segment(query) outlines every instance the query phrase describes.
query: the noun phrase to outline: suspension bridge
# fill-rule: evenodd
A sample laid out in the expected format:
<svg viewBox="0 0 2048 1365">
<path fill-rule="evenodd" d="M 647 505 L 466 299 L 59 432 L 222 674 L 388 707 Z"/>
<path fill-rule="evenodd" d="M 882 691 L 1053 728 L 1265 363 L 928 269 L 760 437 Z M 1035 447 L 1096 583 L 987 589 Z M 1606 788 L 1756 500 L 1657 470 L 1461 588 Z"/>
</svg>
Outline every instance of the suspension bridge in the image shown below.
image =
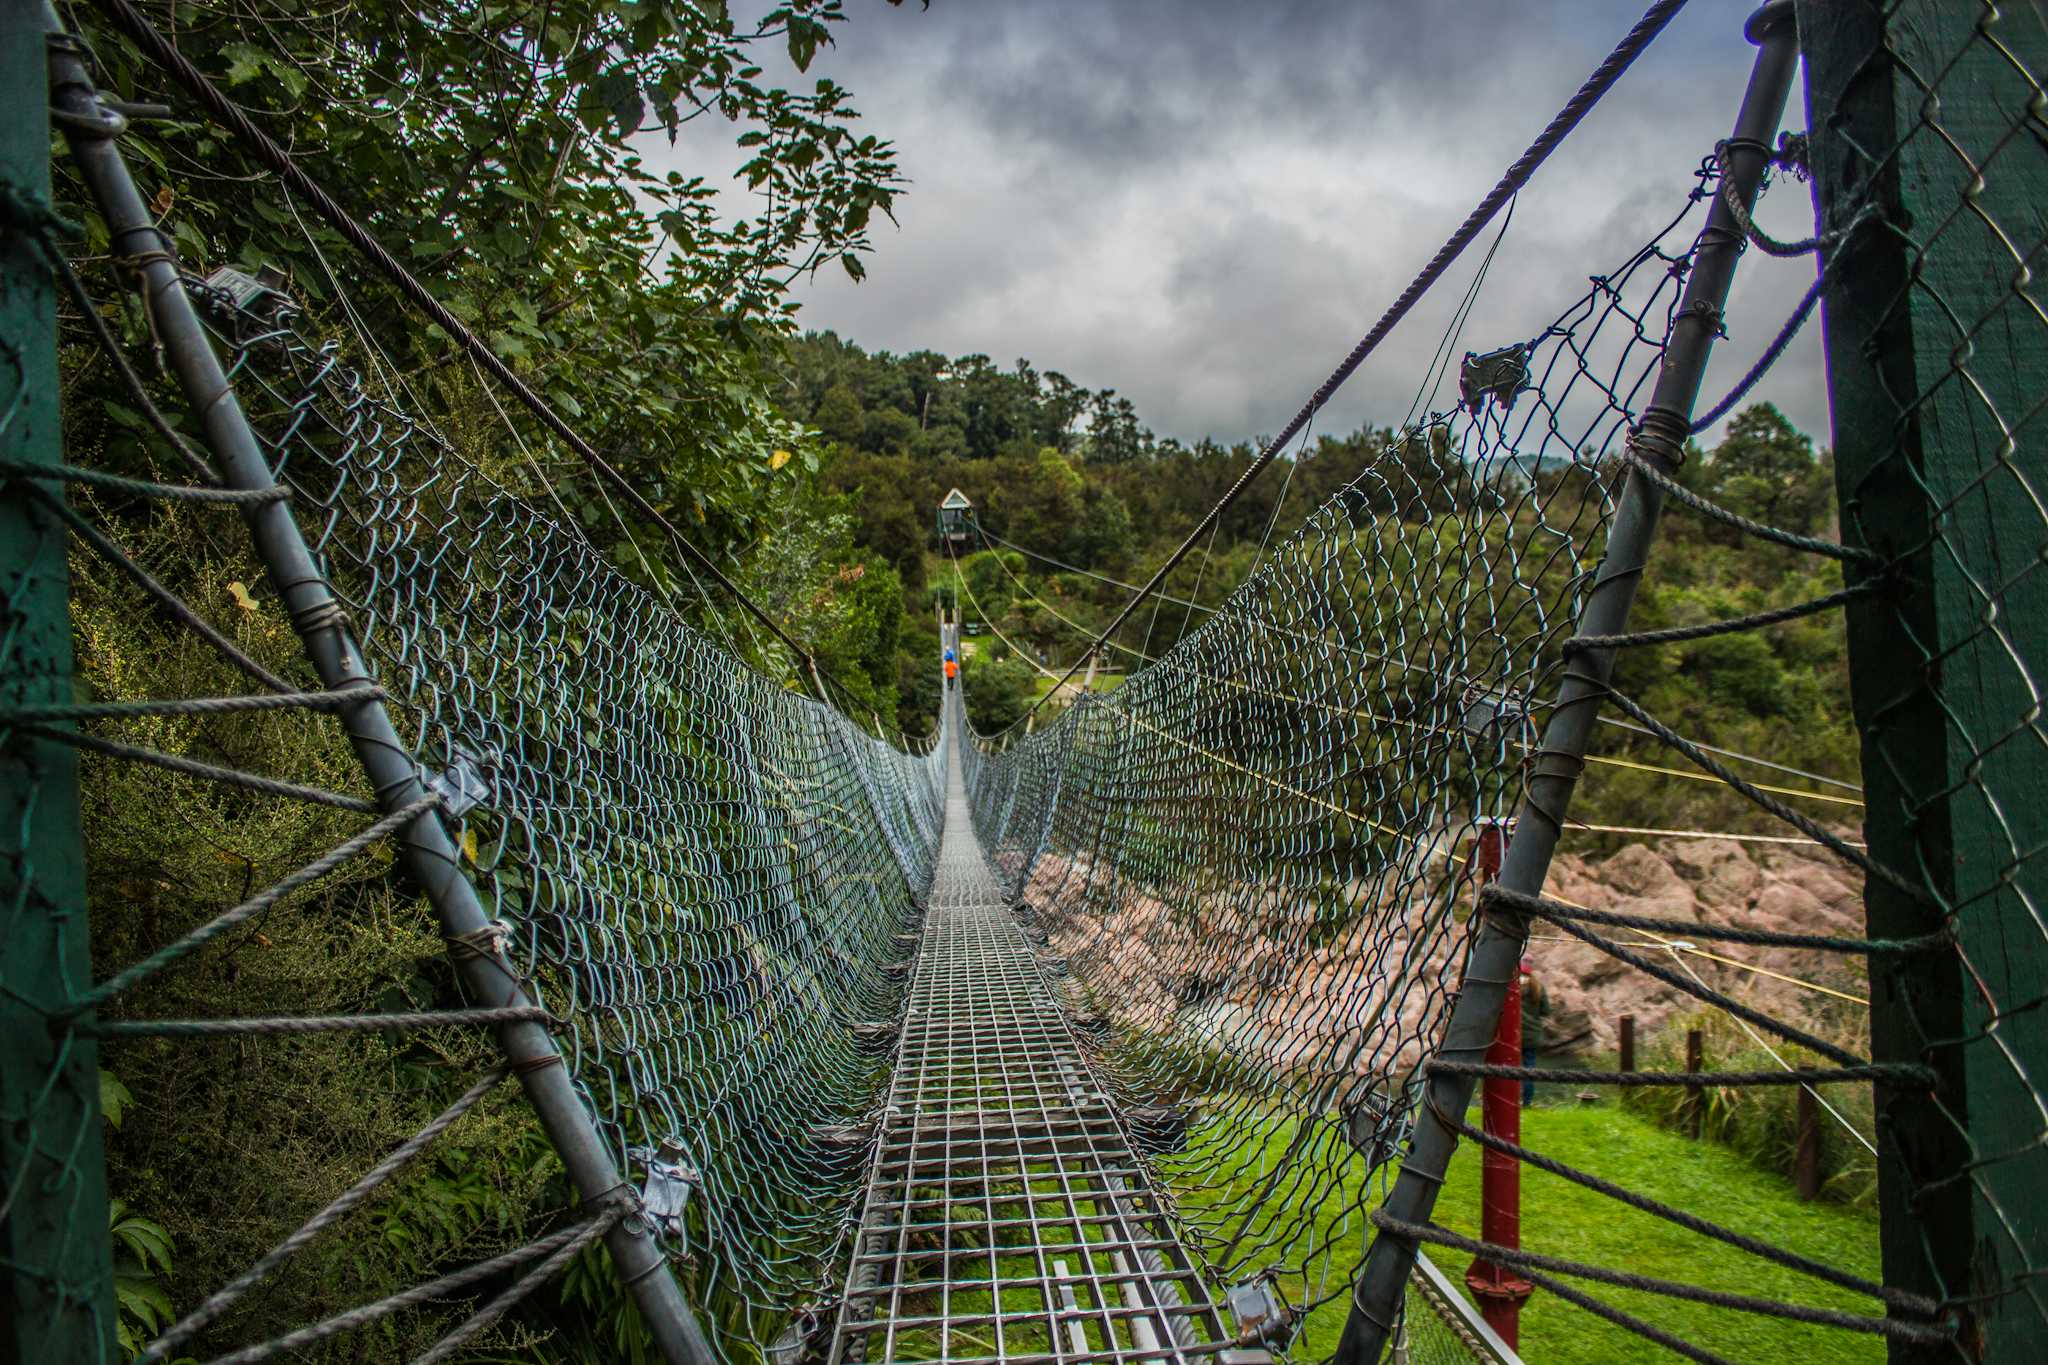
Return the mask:
<svg viewBox="0 0 2048 1365">
<path fill-rule="evenodd" d="M 1077 637 L 1074 662 L 1016 727 L 977 735 L 956 687 L 928 737 L 870 734 L 844 684 L 604 459 L 596 423 L 556 408 L 128 0 L 95 4 L 166 109 L 113 99 L 107 58 L 42 4 L 0 13 L 11 117 L 0 137 L 0 757 L 1 1206 L 8 1294 L 0 1358 L 26 1361 L 502 1358 L 558 1288 L 621 1304 L 620 1357 L 708 1361 L 1516 1361 L 1508 1304 L 1539 1293 L 1655 1352 L 1719 1363 L 1740 1349 L 1677 1326 L 1676 1307 L 1797 1325 L 1817 1358 L 2018 1365 L 2048 1342 L 2048 1048 L 2037 1018 L 2048 970 L 2038 857 L 2048 838 L 2041 690 L 2048 525 L 2037 434 L 2048 321 L 2033 293 L 2048 172 L 2047 32 L 2032 9 L 1913 0 L 1773 0 L 1747 20 L 1756 65 L 1659 231 L 1559 291 L 1547 325 L 1465 358 L 1456 403 L 1425 414 L 1167 650 L 1121 634 L 1211 531 L 1661 34 L 1684 0 L 1654 4 L 1171 557 L 1098 630 L 1040 604 Z M 1880 1276 L 1746 1225 L 1740 1202 L 1683 1208 L 1542 1152 L 1471 1101 L 1524 1083 L 1868 1096 L 1881 1222 Z M 514 459 L 484 459 L 421 402 L 372 329 L 250 266 L 183 261 L 148 143 L 151 118 L 201 122 L 275 198 L 355 254 L 332 278 L 378 277 L 490 385 L 517 451 L 547 443 L 663 535 L 705 594 L 694 616 L 662 575 L 624 571 Z M 1580 902 L 1552 881 L 1568 836 L 1683 836 L 1574 818 L 1574 790 L 1603 764 L 1713 787 L 1863 887 L 1865 932 L 1816 932 Z M 1682 735 L 1615 681 L 1630 651 L 1842 618 L 1861 783 Z M 1529 1066 L 1495 1046 L 1514 1017 L 1516 965 L 1538 929 L 1738 1023 L 1778 1065 L 1750 1072 Z M 1717 505 L 1683 480 L 1688 443 L 1736 405 L 1816 315 L 1824 325 L 1839 536 L 1776 528 Z M 266 1208 L 228 1207 L 204 1179 L 167 1191 L 239 1270 L 157 1304 L 135 1287 L 167 1255 L 109 1187 L 109 1124 L 127 1104 L 171 1115 L 227 1073 L 266 1079 L 238 1132 L 179 1134 L 180 1161 L 272 1172 Z M 1435 1217 L 1460 1143 L 1692 1240 L 1684 1277 L 1589 1260 L 1580 1245 L 1489 1218 L 1474 1238 Z M 1629 619 L 1666 514 L 1832 579 L 1811 600 L 1650 630 Z M 544 1219 L 436 1240 L 392 1215 L 398 1195 L 542 1179 L 559 1168 L 562 1198 Z M 1746 998 L 1744 972 L 1848 982 L 1868 1025 L 1844 1031 Z M 1785 241 L 1758 226 L 1758 196 L 1795 178 L 1812 184 L 1814 235 Z M 65 398 L 86 372 L 116 387 L 135 456 Z M 179 829 L 176 859 L 142 873 L 137 809 Z M 1129 655 L 1129 677 L 1107 694 L 1062 687 L 1105 649 Z M 1737 270 L 1779 270 L 1768 318 L 1732 310 Z M 253 945 L 310 943 L 324 974 L 292 978 Z M 497 1139 L 533 1169 L 472 1172 L 466 1154 Z M 350 1112 L 297 1112 L 331 1076 L 350 1077 Z M 1783 126 L 1803 65 L 1809 128 Z"/>
</svg>

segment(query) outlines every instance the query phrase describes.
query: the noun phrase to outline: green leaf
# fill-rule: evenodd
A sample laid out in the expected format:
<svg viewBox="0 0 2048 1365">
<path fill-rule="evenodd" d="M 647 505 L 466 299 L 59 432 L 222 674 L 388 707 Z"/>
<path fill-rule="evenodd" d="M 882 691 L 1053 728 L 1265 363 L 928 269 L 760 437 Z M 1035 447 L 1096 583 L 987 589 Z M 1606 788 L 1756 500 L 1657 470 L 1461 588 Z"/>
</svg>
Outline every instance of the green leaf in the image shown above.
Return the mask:
<svg viewBox="0 0 2048 1365">
<path fill-rule="evenodd" d="M 168 1272 L 171 1268 L 174 1245 L 169 1233 L 159 1224 L 126 1212 L 125 1201 L 111 1200 L 109 1211 L 110 1233 L 116 1247 L 126 1252 L 141 1272 L 148 1273 L 154 1270 Z"/>
<path fill-rule="evenodd" d="M 121 1080 L 111 1071 L 103 1067 L 99 1073 L 99 1096 L 102 1113 L 111 1127 L 119 1128 L 127 1110 L 133 1099 L 132 1094 Z M 144 420 L 139 415 L 129 412 L 138 425 Z M 116 406 L 110 403 L 109 408 Z"/>
<path fill-rule="evenodd" d="M 268 54 L 261 49 L 249 43 L 230 43 L 220 49 L 221 55 L 230 60 L 226 79 L 231 86 L 242 85 L 260 76 L 268 62 Z"/>
<path fill-rule="evenodd" d="M 140 1276 L 117 1274 L 115 1280 L 118 1308 L 121 1316 L 139 1321 L 148 1336 L 154 1336 L 171 1321 L 173 1314 L 172 1303 L 167 1293 L 157 1282 L 154 1276 Z"/>
<path fill-rule="evenodd" d="M 800 73 L 807 70 L 825 31 L 822 24 L 815 20 L 792 17 L 788 24 L 787 43 L 790 58 Z"/>
</svg>

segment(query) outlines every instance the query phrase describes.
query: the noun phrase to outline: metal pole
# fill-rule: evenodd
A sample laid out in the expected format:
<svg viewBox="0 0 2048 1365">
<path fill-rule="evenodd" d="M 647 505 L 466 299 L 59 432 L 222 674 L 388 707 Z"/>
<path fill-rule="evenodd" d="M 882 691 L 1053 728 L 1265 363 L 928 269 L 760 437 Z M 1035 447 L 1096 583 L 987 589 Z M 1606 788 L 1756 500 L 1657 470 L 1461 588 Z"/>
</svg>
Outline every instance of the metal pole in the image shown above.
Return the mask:
<svg viewBox="0 0 2048 1365">
<path fill-rule="evenodd" d="M 1489 1148 L 1482 1152 L 1481 1237 L 1491 1244 L 1516 1249 L 1521 1245 L 1520 1161 L 1510 1154 Z M 1533 1281 L 1480 1255 L 1470 1263 L 1464 1279 L 1486 1322 L 1511 1348 L 1518 1345 L 1519 1308 L 1535 1292 Z M 1482 1084 L 1482 1123 L 1485 1132 L 1519 1146 L 1521 1139 L 1521 1081 L 1495 1077 Z M 1522 1005 L 1519 973 L 1506 995 L 1486 1061 L 1493 1065 L 1521 1066 Z M 1498 818 L 1481 818 L 1474 862 L 1481 884 L 1498 879 L 1509 839 L 1507 822 Z"/>
<path fill-rule="evenodd" d="M 0 1073 L 0 1256 L 9 1268 L 0 1295 L 0 1361 L 107 1361 L 116 1358 L 116 1323 L 96 1044 L 83 1038 L 54 1036 L 48 1023 L 91 987 L 87 905 L 76 752 L 71 745 L 13 730 L 0 722 Z M 44 20 L 38 6 L 0 5 L 0 196 L 0 459 L 29 466 L 62 464 L 55 292 L 35 235 L 50 226 L 49 133 Z M 0 488 L 0 711 L 73 702 L 66 527 L 16 480 Z"/>
<path fill-rule="evenodd" d="M 1672 470 L 1680 463 L 1699 389 L 1745 240 L 1722 196 L 1715 195 L 1649 404 L 1633 437 L 1639 455 Z M 1614 661 L 1611 649 L 1574 654 L 1536 759 L 1501 878 L 1504 889 L 1540 895 Z M 1745 209 L 1754 203 L 1799 61 L 1791 0 L 1774 0 L 1751 15 L 1744 32 L 1759 49 L 1724 160 L 1725 175 Z M 1508 988 L 1515 979 L 1529 927 L 1520 917 L 1490 915 L 1480 931 L 1440 1051 L 1449 1060 L 1480 1060 L 1490 1045 Z M 1633 470 L 1626 477 L 1610 530 L 1605 557 L 1577 627 L 1580 636 L 1623 632 L 1661 510 L 1662 494 Z M 1388 1216 L 1410 1223 L 1427 1222 L 1458 1140 L 1436 1114 L 1456 1120 L 1466 1112 L 1475 1085 L 1469 1075 L 1430 1075 L 1407 1158 L 1383 1207 Z M 1353 1295 L 1352 1309 L 1334 1359 L 1337 1365 L 1376 1365 L 1391 1334 L 1416 1253 L 1414 1241 L 1383 1232 L 1374 1236 Z"/>
<path fill-rule="evenodd" d="M 75 162 L 107 224 L 114 257 L 134 262 L 168 361 L 232 488 L 272 487 L 274 478 L 232 390 L 112 135 L 121 125 L 101 104 L 75 46 L 57 39 L 52 15 L 51 83 L 55 105 L 71 116 L 65 132 Z M 473 1003 L 483 1008 L 533 1004 L 494 940 L 494 925 L 461 869 L 456 848 L 439 819 L 429 812 L 396 836 L 402 867 L 429 897 Z M 536 1022 L 499 1026 L 499 1042 L 586 1206 L 640 1204 L 585 1107 L 547 1030 Z M 255 545 L 319 676 L 331 690 L 373 681 L 332 592 L 284 503 L 264 502 L 245 512 Z M 605 1237 L 620 1278 L 629 1286 L 664 1359 L 675 1365 L 712 1365 L 715 1357 L 644 1218 L 635 1215 L 616 1221 Z M 427 795 L 419 766 L 380 702 L 368 701 L 338 712 L 384 811 L 398 810 Z"/>
<path fill-rule="evenodd" d="M 1817 1096 L 1810 1086 L 1801 1085 L 1796 1090 L 1794 1174 L 1797 1191 L 1801 1201 L 1811 1201 L 1817 1197 L 1821 1187 L 1820 1164 L 1821 1137 Z"/>
</svg>

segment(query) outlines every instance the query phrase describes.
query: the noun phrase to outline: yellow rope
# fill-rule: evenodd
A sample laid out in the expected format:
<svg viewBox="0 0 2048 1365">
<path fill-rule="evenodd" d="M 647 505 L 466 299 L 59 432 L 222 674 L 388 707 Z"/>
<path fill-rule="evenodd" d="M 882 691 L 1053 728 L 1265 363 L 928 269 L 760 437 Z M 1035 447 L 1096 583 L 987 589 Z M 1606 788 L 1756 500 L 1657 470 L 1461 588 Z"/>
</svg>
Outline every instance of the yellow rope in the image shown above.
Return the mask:
<svg viewBox="0 0 2048 1365">
<path fill-rule="evenodd" d="M 1142 720 L 1110 704 L 1107 709 L 1129 722 L 1140 726 L 1213 761 L 1326 810 L 1395 837 L 1400 837 L 1400 831 L 1242 765 Z M 1829 987 L 1662 937 L 1648 930 L 1635 930 L 1654 939 L 1654 943 L 1640 942 L 1629 946 L 1658 947 L 1685 952 L 1745 971 L 1775 979 L 1867 1007 L 1867 999 Z M 1566 898 L 1546 892 L 1549 898 L 1574 909 L 1588 910 L 1592 908 Z M 1446 851 L 1445 860 L 1455 865 L 1469 865 L 1468 855 Z"/>
<path fill-rule="evenodd" d="M 1394 837 L 1401 837 L 1400 831 L 1340 806 L 1323 798 L 1252 769 L 1140 719 L 1105 699 L 1105 708 L 1130 723 L 1141 727 L 1214 762 L 1332 813 Z M 1867 1007 L 1869 1003 L 1867 999 L 1823 985 L 1692 946 L 1677 940 L 1665 939 L 1651 931 L 1638 929 L 1638 933 L 1647 934 L 1655 943 L 1640 942 L 1629 946 L 1642 947 L 1660 947 L 1676 952 L 1685 952 L 1741 970 L 1781 981 Z M 1572 823 L 1574 828 L 1592 832 L 1630 833 L 1685 837 L 1710 837 L 1765 842 L 1811 843 L 1807 838 L 1789 836 L 1751 836 L 1718 834 L 1704 831 L 1683 831 L 1640 829 Z M 1813 796 L 1819 799 L 1859 804 L 1848 799 L 1782 788 L 1764 788 L 1799 795 Z M 1352 715 L 1365 716 L 1383 723 L 1421 727 L 1415 722 L 1405 722 L 1351 710 Z M 1468 856 L 1455 852 L 1445 852 L 1446 861 L 1456 865 L 1468 865 Z M 1560 896 L 1550 895 L 1550 899 L 1572 908 L 1586 910 L 1591 908 Z M 979 608 L 959 571 L 958 561 L 955 557 L 954 562 L 956 576 L 979 614 Z M 1025 594 L 1064 622 L 1065 617 L 1030 593 L 1027 587 Z M 1325 704 L 1308 702 L 1303 699 L 1268 693 L 1275 698 L 1312 706 Z M 1216 681 L 1253 691 L 1258 691 L 1236 680 L 1211 678 Z M 1118 646 L 1148 662 L 1157 662 L 1126 646 Z M 1623 760 L 1612 760 L 1625 766 L 1648 767 Z M 997 635 L 1014 651 L 1016 647 L 997 631 Z M 991 630 L 997 629 L 990 623 Z"/>
</svg>

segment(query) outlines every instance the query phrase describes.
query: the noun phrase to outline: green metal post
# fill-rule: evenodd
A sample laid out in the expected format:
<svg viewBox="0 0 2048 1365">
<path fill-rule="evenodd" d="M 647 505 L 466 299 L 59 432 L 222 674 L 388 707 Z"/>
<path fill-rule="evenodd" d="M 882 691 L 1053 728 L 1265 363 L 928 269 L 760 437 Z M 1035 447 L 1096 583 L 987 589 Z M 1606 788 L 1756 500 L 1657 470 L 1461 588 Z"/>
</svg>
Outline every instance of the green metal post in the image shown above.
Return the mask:
<svg viewBox="0 0 2048 1365">
<path fill-rule="evenodd" d="M 1894 565 L 1885 592 L 1850 605 L 1847 624 L 1854 715 L 1862 737 L 1870 853 L 1923 891 L 1918 896 L 1871 878 L 1865 897 L 1873 937 L 1953 931 L 1956 949 L 1873 966 L 1871 1015 L 1875 1061 L 1929 1063 L 1941 1076 L 1934 1091 L 1881 1090 L 1877 1097 L 1884 1281 L 1952 1304 L 1965 1361 L 2036 1362 L 2048 1330 L 2048 1034 L 2038 1010 L 2048 984 L 2048 738 L 2043 735 L 2043 684 L 2048 682 L 2048 471 L 2042 457 L 2042 394 L 2048 391 L 2048 320 L 2029 295 L 2040 258 L 2048 176 L 2040 76 L 2048 71 L 2048 31 L 2034 7 L 1936 0 L 1800 0 L 1800 32 L 1808 69 L 1810 153 L 1823 225 L 1837 228 L 1868 207 L 1876 216 L 1839 246 L 1822 305 L 1843 540 L 1876 550 Z M 1892 1345 L 1892 1362 L 1955 1361 L 1955 1349 Z"/>
<path fill-rule="evenodd" d="M 0 484 L 0 1164 L 0 1247 L 6 1286 L 0 1309 L 0 1362 L 87 1362 L 113 1359 L 115 1328 L 96 1045 L 73 1038 L 59 1045 L 46 1022 L 91 980 L 77 768 L 72 748 L 9 730 L 3 714 L 12 708 L 71 702 L 72 641 L 68 609 L 67 538 L 64 528 L 12 481 Z M 49 132 L 43 12 L 39 6 L 0 4 L 0 461 L 53 465 L 62 462 L 53 281 L 34 238 L 49 222 Z"/>
</svg>

